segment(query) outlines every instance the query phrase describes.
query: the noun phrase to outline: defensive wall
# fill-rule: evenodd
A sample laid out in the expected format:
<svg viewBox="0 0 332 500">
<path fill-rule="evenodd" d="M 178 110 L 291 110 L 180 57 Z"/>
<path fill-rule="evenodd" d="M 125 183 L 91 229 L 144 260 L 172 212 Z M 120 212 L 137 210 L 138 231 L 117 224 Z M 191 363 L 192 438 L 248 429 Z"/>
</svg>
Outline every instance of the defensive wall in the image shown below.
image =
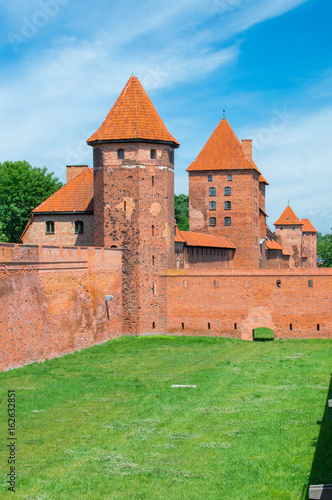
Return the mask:
<svg viewBox="0 0 332 500">
<path fill-rule="evenodd" d="M 271 328 L 275 333 L 275 338 L 332 338 L 332 269 L 224 270 L 182 270 L 168 270 L 160 276 L 161 312 L 160 325 L 165 333 L 188 335 L 200 334 L 239 338 L 252 341 L 254 328 L 261 327 Z"/>
<path fill-rule="evenodd" d="M 122 334 L 122 251 L 117 249 L 85 247 L 43 246 L 30 245 L 0 244 L 0 367 L 1 371 L 38 361 L 49 359 L 105 342 Z M 114 299 L 106 303 L 105 295 L 112 295 Z"/>
</svg>

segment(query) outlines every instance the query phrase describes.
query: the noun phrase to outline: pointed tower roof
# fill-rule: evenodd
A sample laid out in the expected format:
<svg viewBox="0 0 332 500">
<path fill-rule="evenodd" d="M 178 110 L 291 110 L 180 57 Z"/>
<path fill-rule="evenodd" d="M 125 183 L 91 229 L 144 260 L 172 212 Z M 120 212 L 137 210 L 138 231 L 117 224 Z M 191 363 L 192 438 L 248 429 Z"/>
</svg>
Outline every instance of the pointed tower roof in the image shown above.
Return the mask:
<svg viewBox="0 0 332 500">
<path fill-rule="evenodd" d="M 302 225 L 303 223 L 302 231 L 305 232 L 309 232 L 316 233 L 318 232 L 314 227 L 309 219 L 301 219 Z"/>
<path fill-rule="evenodd" d="M 303 225 L 303 224 L 295 214 L 293 210 L 288 205 L 282 214 L 279 218 L 274 224 L 275 225 Z"/>
<path fill-rule="evenodd" d="M 254 162 L 247 159 L 243 151 L 242 146 L 228 122 L 224 117 L 218 125 L 197 157 L 186 170 L 189 171 L 216 170 L 253 169 L 259 173 L 260 173 Z"/>
<path fill-rule="evenodd" d="M 177 148 L 179 144 L 175 139 L 168 131 L 152 103 L 138 79 L 132 75 L 104 121 L 97 131 L 88 139 L 87 143 L 92 146 L 100 142 L 113 142 L 146 141 L 168 143 Z"/>
</svg>

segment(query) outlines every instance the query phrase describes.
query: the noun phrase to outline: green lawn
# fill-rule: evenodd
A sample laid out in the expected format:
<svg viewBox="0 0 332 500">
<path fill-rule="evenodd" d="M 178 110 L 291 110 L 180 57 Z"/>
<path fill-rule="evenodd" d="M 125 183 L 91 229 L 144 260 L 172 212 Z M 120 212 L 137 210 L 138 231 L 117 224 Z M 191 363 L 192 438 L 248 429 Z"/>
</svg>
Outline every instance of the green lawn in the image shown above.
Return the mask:
<svg viewBox="0 0 332 500">
<path fill-rule="evenodd" d="M 332 368 L 332 340 L 253 342 L 216 338 L 190 337 L 125 337 L 72 355 L 0 374 L 1 441 L 0 458 L 0 497 L 30 500 L 93 499 L 155 500 L 209 499 L 230 500 L 301 499 L 309 480 L 315 483 L 332 482 L 331 433 L 331 413 L 326 408 Z M 7 458 L 7 389 L 16 389 L 17 485 L 15 494 L 6 490 Z M 196 384 L 197 388 L 171 388 L 172 384 Z"/>
</svg>

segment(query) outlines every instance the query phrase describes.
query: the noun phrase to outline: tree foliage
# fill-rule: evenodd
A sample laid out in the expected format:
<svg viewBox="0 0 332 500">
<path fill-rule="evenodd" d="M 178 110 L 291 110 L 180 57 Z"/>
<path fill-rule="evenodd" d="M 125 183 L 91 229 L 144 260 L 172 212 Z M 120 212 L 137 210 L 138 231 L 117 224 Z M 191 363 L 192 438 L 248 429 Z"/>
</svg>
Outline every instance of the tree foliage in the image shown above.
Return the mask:
<svg viewBox="0 0 332 500">
<path fill-rule="evenodd" d="M 0 241 L 18 242 L 21 234 L 29 219 L 31 211 L 56 191 L 63 185 L 52 173 L 48 173 L 46 167 L 42 168 L 38 168 L 32 167 L 27 161 L 19 161 L 13 162 L 7 161 L 0 164 Z"/>
<path fill-rule="evenodd" d="M 175 196 L 174 198 L 175 217 L 177 224 L 180 230 L 187 231 L 189 230 L 189 195 L 181 194 Z"/>
<path fill-rule="evenodd" d="M 323 267 L 332 267 L 332 234 L 329 234 L 323 235 L 320 233 L 318 233 L 317 240 L 317 257 L 323 259 L 323 263 L 320 265 Z"/>
</svg>

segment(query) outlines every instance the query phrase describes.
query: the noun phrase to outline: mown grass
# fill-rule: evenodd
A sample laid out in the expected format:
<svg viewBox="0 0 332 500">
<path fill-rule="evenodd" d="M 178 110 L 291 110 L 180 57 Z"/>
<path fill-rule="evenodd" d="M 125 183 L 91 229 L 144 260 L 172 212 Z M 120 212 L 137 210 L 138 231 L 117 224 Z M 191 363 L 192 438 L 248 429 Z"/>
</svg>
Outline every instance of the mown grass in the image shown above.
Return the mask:
<svg viewBox="0 0 332 500">
<path fill-rule="evenodd" d="M 309 479 L 320 429 L 319 422 L 324 413 L 332 366 L 332 342 L 327 340 L 257 342 L 246 342 L 229 339 L 192 337 L 156 337 L 134 338 L 125 337 L 72 355 L 0 374 L 1 440 L 1 498 L 31 499 L 124 499 L 129 500 L 180 499 L 300 499 Z M 7 458 L 6 394 L 8 389 L 16 389 L 17 407 L 17 462 L 18 480 L 15 494 L 6 490 Z M 196 384 L 197 388 L 171 388 L 171 384 Z M 317 482 L 332 482 L 332 477 L 317 477 Z"/>
</svg>

